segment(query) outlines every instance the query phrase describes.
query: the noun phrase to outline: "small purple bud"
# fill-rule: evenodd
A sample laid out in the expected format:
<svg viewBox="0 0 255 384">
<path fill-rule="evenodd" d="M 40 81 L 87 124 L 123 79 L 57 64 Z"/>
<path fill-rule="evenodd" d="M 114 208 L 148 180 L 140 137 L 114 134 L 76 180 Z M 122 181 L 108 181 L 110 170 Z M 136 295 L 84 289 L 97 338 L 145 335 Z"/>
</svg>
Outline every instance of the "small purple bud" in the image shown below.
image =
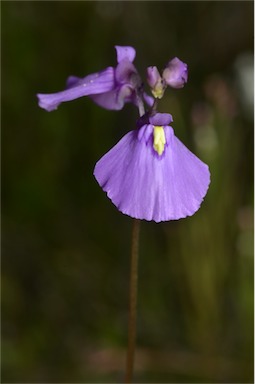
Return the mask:
<svg viewBox="0 0 255 384">
<path fill-rule="evenodd" d="M 167 65 L 163 72 L 162 76 L 167 85 L 171 86 L 173 88 L 182 88 L 187 81 L 188 79 L 188 68 L 187 64 L 183 62 L 176 57 L 167 63 Z"/>
<path fill-rule="evenodd" d="M 157 83 L 161 81 L 161 77 L 158 70 L 156 66 L 151 66 L 147 68 L 147 81 L 150 87 L 153 88 L 157 85 Z"/>
<path fill-rule="evenodd" d="M 147 81 L 151 89 L 151 91 L 154 97 L 157 98 L 161 99 L 163 96 L 165 88 L 161 77 L 158 70 L 156 66 L 151 66 L 147 68 Z"/>
</svg>

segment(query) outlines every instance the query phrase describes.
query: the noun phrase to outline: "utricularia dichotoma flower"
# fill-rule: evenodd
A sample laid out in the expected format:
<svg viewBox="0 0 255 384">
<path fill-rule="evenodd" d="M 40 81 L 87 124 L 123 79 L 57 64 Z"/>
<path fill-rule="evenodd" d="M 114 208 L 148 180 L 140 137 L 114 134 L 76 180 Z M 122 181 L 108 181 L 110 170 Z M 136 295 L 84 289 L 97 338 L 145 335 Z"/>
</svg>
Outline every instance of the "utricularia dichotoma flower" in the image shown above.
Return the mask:
<svg viewBox="0 0 255 384">
<path fill-rule="evenodd" d="M 108 67 L 104 70 L 87 76 L 83 78 L 72 76 L 68 77 L 66 84 L 66 89 L 63 91 L 51 94 L 37 94 L 39 102 L 39 106 L 50 112 L 55 109 L 63 102 L 70 101 L 84 96 L 88 96 L 97 104 L 104 108 L 112 110 L 121 110 L 126 102 L 132 102 L 136 105 L 136 90 L 141 87 L 141 80 L 133 63 L 136 53 L 134 48 L 130 47 L 124 47 L 116 46 L 117 58 L 118 63 L 116 68 Z"/>
<path fill-rule="evenodd" d="M 128 102 L 133 103 L 139 110 L 140 117 L 137 122 L 135 129 L 128 133 L 107 153 L 97 162 L 94 171 L 94 175 L 99 184 L 116 207 L 123 213 L 135 218 L 158 222 L 178 219 L 193 215 L 199 208 L 207 192 L 210 182 L 210 173 L 207 165 L 199 159 L 175 136 L 173 128 L 169 124 L 173 122 L 172 115 L 165 113 L 157 113 L 156 108 L 158 100 L 162 98 L 167 87 L 182 88 L 188 79 L 188 66 L 176 57 L 168 62 L 161 75 L 157 68 L 153 66 L 147 68 L 147 82 L 150 87 L 153 97 L 147 95 L 144 91 L 141 79 L 133 63 L 136 53 L 134 48 L 116 46 L 118 64 L 116 68 L 110 67 L 81 79 L 73 76 L 68 78 L 66 90 L 52 94 L 38 94 L 39 106 L 49 111 L 57 108 L 60 103 L 84 96 L 88 96 L 99 105 L 107 109 L 119 110 Z M 148 111 L 144 111 L 144 101 L 149 105 Z"/>
</svg>

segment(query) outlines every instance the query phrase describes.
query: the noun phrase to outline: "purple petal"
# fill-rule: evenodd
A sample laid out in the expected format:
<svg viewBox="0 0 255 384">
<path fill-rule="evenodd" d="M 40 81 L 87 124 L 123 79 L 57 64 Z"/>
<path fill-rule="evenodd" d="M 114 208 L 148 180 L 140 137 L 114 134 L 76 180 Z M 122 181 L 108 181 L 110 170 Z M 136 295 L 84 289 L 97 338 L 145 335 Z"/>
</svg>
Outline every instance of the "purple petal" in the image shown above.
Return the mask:
<svg viewBox="0 0 255 384">
<path fill-rule="evenodd" d="M 91 96 L 92 100 L 99 105 L 104 108 L 112 110 L 121 110 L 126 102 L 133 102 L 136 106 L 137 102 L 135 95 L 135 90 L 141 85 L 141 80 L 133 64 L 129 60 L 124 59 L 117 66 L 115 70 L 115 82 L 114 89 L 108 92 Z"/>
<path fill-rule="evenodd" d="M 151 66 L 147 68 L 147 82 L 149 85 L 151 89 L 151 91 L 154 97 L 157 98 L 161 99 L 163 97 L 166 86 L 162 79 L 156 66 Z"/>
<path fill-rule="evenodd" d="M 151 66 L 147 68 L 147 81 L 150 87 L 153 88 L 161 81 L 161 77 L 158 70 L 156 66 Z"/>
<path fill-rule="evenodd" d="M 176 57 L 170 61 L 169 62 L 163 72 L 162 76 L 166 83 L 170 86 L 174 88 L 182 88 L 187 81 L 188 79 L 188 65 L 183 62 Z"/>
<path fill-rule="evenodd" d="M 143 98 L 146 103 L 149 107 L 152 107 L 154 103 L 154 99 L 153 97 L 148 95 L 146 92 L 143 92 Z"/>
<path fill-rule="evenodd" d="M 157 126 L 163 126 L 167 125 L 173 121 L 172 115 L 167 113 L 156 113 L 156 114 L 150 117 L 149 116 L 149 121 L 152 125 Z"/>
<path fill-rule="evenodd" d="M 135 58 L 136 54 L 136 52 L 134 48 L 129 46 L 115 46 L 115 47 L 117 54 L 117 62 L 119 63 L 123 60 L 127 59 L 128 61 L 133 62 Z"/>
<path fill-rule="evenodd" d="M 171 114 L 165 113 L 157 113 L 149 111 L 147 112 L 137 120 L 137 128 L 141 129 L 140 128 L 145 125 L 151 124 L 155 126 L 165 126 L 174 121 Z"/>
<path fill-rule="evenodd" d="M 133 91 L 130 86 L 126 85 L 124 85 L 120 87 L 105 93 L 96 95 L 92 95 L 90 98 L 97 104 L 102 107 L 109 110 L 121 110 L 126 102 L 128 102 L 133 101 L 135 104 L 135 100 L 133 100 Z"/>
<path fill-rule="evenodd" d="M 68 79 L 68 89 L 61 92 L 50 94 L 37 94 L 39 102 L 39 106 L 49 111 L 56 109 L 61 103 L 79 98 L 85 96 L 103 93 L 112 90 L 114 86 L 114 67 L 108 67 L 108 68 L 100 72 L 86 76 L 85 78 L 81 79 L 76 78 L 72 76 L 72 77 Z"/>
<path fill-rule="evenodd" d="M 138 140 L 141 141 L 143 140 L 147 145 L 152 136 L 153 130 L 153 126 L 150 124 L 149 124 L 141 127 L 138 132 Z"/>
<path fill-rule="evenodd" d="M 117 84 L 128 84 L 132 85 L 133 88 L 135 88 L 141 84 L 141 80 L 134 65 L 130 62 L 126 60 L 122 60 L 117 66 L 115 70 L 115 79 Z"/>
<path fill-rule="evenodd" d="M 114 147 L 97 162 L 94 173 L 96 179 L 116 207 L 123 213 L 135 218 L 158 222 L 178 219 L 193 215 L 199 208 L 207 191 L 210 181 L 208 166 L 201 161 L 184 146 L 174 135 L 171 127 L 165 127 L 168 143 L 162 156 L 155 155 L 152 144 L 138 138 L 138 130 L 130 132 L 123 137 Z"/>
</svg>

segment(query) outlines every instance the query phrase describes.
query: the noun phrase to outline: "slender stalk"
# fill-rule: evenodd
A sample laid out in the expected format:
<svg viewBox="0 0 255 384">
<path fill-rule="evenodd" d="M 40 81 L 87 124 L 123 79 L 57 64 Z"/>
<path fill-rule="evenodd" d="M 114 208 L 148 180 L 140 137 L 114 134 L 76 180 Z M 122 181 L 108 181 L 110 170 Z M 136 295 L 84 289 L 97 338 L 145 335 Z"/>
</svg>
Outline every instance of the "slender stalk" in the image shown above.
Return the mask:
<svg viewBox="0 0 255 384">
<path fill-rule="evenodd" d="M 130 280 L 130 297 L 129 308 L 128 331 L 128 345 L 126 365 L 126 370 L 125 383 L 131 383 L 133 378 L 134 358 L 135 354 L 136 334 L 136 329 L 137 307 L 137 293 L 138 271 L 138 256 L 139 238 L 140 224 L 140 220 L 134 218 L 133 225 L 132 238 L 131 257 Z"/>
</svg>

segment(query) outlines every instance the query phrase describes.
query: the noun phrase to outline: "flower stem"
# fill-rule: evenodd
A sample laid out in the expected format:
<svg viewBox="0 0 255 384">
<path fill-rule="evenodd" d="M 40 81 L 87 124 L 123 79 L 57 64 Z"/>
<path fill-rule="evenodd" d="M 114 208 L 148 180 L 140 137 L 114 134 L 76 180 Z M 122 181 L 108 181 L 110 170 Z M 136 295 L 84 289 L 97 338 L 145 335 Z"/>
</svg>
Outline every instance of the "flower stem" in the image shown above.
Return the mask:
<svg viewBox="0 0 255 384">
<path fill-rule="evenodd" d="M 135 353 L 136 335 L 136 329 L 137 307 L 137 292 L 138 270 L 138 256 L 139 238 L 140 224 L 140 220 L 134 218 L 133 225 L 132 238 L 131 257 L 130 280 L 130 296 L 129 309 L 128 332 L 128 345 L 126 365 L 126 370 L 125 383 L 131 383 L 133 378 L 134 358 Z"/>
</svg>

